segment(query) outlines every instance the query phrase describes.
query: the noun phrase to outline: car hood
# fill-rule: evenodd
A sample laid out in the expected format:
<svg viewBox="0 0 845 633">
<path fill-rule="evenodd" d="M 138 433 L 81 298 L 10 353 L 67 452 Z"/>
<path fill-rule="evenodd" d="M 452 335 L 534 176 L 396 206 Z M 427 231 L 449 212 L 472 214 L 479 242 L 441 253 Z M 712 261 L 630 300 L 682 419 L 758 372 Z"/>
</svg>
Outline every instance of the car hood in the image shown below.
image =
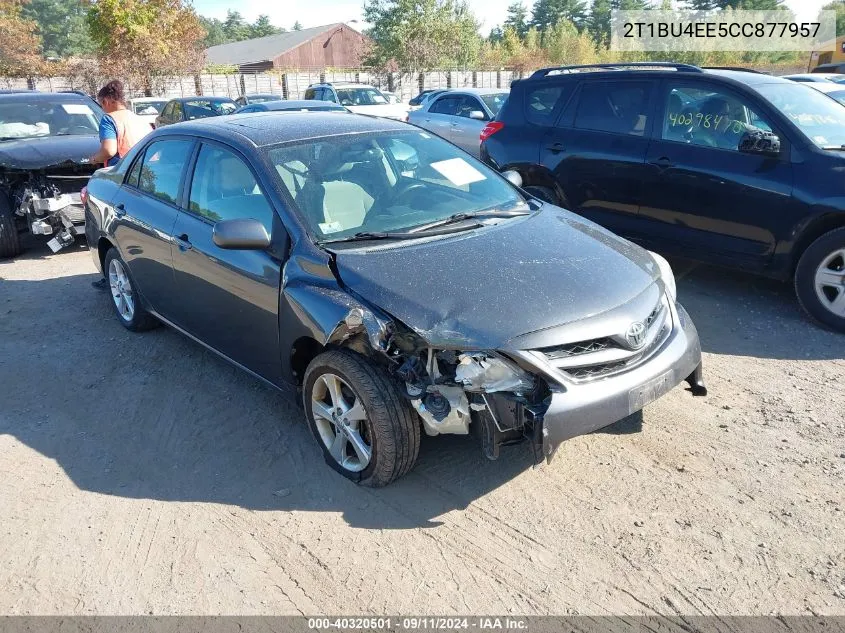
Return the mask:
<svg viewBox="0 0 845 633">
<path fill-rule="evenodd" d="M 400 104 L 384 104 L 382 105 L 346 106 L 350 111 L 357 114 L 362 114 L 379 117 L 403 119 L 407 114 L 409 110 L 408 106 Z"/>
<path fill-rule="evenodd" d="M 364 248 L 358 242 L 333 249 L 339 276 L 343 284 L 367 301 L 399 319 L 434 347 L 458 349 L 524 349 L 523 345 L 542 346 L 560 341 L 542 342 L 558 335 L 554 328 L 598 317 L 634 300 L 650 289 L 649 295 L 659 296 L 656 281 L 661 273 L 647 251 L 574 214 L 548 205 L 532 216 L 501 220 L 493 226 L 430 240 L 395 243 L 369 242 Z"/>
<path fill-rule="evenodd" d="M 49 136 L 0 142 L 0 166 L 10 168 L 25 170 L 41 169 L 67 163 L 89 164 L 88 158 L 98 150 L 100 143 L 97 135 L 90 135 L 80 136 L 68 135 L 66 136 Z"/>
</svg>

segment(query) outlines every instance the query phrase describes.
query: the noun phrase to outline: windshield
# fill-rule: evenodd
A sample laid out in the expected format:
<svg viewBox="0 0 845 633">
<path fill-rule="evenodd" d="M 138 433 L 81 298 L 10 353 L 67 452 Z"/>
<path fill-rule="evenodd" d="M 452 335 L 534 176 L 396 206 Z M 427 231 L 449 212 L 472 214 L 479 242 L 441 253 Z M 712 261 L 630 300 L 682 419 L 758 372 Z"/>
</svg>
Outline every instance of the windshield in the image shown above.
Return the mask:
<svg viewBox="0 0 845 633">
<path fill-rule="evenodd" d="M 94 135 L 98 133 L 99 121 L 103 114 L 98 107 L 78 102 L 50 102 L 41 100 L 33 102 L 9 102 L 0 104 L 0 139 L 19 139 L 66 135 Z"/>
<path fill-rule="evenodd" d="M 350 88 L 346 89 L 337 89 L 338 98 L 341 104 L 345 106 L 353 106 L 382 105 L 387 103 L 387 99 L 376 88 Z"/>
<path fill-rule="evenodd" d="M 230 101 L 200 100 L 193 100 L 185 103 L 185 110 L 188 119 L 193 119 L 224 115 L 233 113 L 238 107 L 234 102 Z"/>
<path fill-rule="evenodd" d="M 495 94 L 491 94 L 481 95 L 481 98 L 490 110 L 494 117 L 498 114 L 508 97 L 510 93 L 497 93 Z"/>
<path fill-rule="evenodd" d="M 830 97 L 837 101 L 841 104 L 845 105 L 845 89 L 842 90 L 830 91 L 825 94 Z"/>
<path fill-rule="evenodd" d="M 281 97 L 269 96 L 260 96 L 252 95 L 247 97 L 249 103 L 264 103 L 279 100 L 281 100 Z"/>
<path fill-rule="evenodd" d="M 845 108 L 835 100 L 807 86 L 796 84 L 764 84 L 756 86 L 757 91 L 769 100 L 771 104 L 787 117 L 814 143 L 819 147 L 840 146 L 845 145 Z"/>
<path fill-rule="evenodd" d="M 134 113 L 137 115 L 157 115 L 161 113 L 167 102 L 165 99 L 160 101 L 134 103 L 133 106 Z"/>
<path fill-rule="evenodd" d="M 453 215 L 491 209 L 502 210 L 527 209 L 526 202 L 513 187 L 494 171 L 450 144 L 426 132 L 403 131 L 386 133 L 335 137 L 277 147 L 268 151 L 269 158 L 296 204 L 299 213 L 316 241 L 331 241 L 364 232 L 399 232 L 448 218 Z"/>
</svg>

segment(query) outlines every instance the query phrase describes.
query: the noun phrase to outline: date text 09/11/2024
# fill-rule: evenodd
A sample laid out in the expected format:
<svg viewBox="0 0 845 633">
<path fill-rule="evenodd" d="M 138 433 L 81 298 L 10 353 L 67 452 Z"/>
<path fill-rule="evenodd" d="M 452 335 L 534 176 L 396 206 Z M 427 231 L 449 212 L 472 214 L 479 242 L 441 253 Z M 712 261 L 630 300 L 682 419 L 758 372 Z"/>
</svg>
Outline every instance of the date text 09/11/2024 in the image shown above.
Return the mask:
<svg viewBox="0 0 845 633">
<path fill-rule="evenodd" d="M 342 617 L 338 618 L 318 617 L 308 619 L 308 628 L 312 630 L 407 630 L 411 631 L 432 630 L 507 630 L 515 631 L 526 630 L 529 623 L 524 619 L 509 617 L 438 617 L 424 616 L 422 617 L 400 617 L 396 618 L 382 617 Z"/>
</svg>

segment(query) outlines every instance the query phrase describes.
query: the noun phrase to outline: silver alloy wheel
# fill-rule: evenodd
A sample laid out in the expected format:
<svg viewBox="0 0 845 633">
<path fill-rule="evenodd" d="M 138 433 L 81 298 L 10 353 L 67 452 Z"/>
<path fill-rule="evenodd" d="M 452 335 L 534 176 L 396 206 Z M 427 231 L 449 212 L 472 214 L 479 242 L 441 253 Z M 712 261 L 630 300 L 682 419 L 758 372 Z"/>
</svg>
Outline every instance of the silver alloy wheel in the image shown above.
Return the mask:
<svg viewBox="0 0 845 633">
<path fill-rule="evenodd" d="M 838 317 L 845 317 L 845 248 L 833 252 L 824 258 L 815 273 L 815 288 L 816 294 L 823 306 Z"/>
<path fill-rule="evenodd" d="M 135 311 L 133 290 L 130 281 L 122 263 L 117 259 L 112 259 L 109 265 L 108 276 L 112 297 L 119 314 L 124 321 L 128 323 L 132 321 Z"/>
<path fill-rule="evenodd" d="M 366 412 L 360 399 L 350 386 L 336 374 L 324 373 L 317 378 L 312 389 L 311 400 L 312 414 L 320 437 L 332 456 L 344 469 L 354 472 L 360 472 L 369 465 L 372 455 L 372 439 Z"/>
</svg>

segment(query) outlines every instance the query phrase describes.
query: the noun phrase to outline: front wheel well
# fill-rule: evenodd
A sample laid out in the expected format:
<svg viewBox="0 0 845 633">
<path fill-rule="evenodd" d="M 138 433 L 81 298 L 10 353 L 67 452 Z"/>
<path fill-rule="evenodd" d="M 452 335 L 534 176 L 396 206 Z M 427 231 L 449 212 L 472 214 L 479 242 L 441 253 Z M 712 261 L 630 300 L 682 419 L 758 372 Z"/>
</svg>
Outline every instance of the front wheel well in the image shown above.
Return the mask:
<svg viewBox="0 0 845 633">
<path fill-rule="evenodd" d="M 306 371 L 311 361 L 324 351 L 326 348 L 316 340 L 310 337 L 301 337 L 295 341 L 291 349 L 291 356 L 290 361 L 292 373 L 298 385 L 302 385 Z"/>
<path fill-rule="evenodd" d="M 791 270 L 793 276 L 798 265 L 800 258 L 810 245 L 823 235 L 833 230 L 845 227 L 845 214 L 833 213 L 819 217 L 808 226 L 800 235 L 796 241 L 792 250 L 793 254 L 793 258 Z"/>
<path fill-rule="evenodd" d="M 114 247 L 112 243 L 105 237 L 101 237 L 98 241 L 97 246 L 98 256 L 102 271 L 105 276 L 105 259 L 107 254 L 110 249 Z"/>
</svg>

